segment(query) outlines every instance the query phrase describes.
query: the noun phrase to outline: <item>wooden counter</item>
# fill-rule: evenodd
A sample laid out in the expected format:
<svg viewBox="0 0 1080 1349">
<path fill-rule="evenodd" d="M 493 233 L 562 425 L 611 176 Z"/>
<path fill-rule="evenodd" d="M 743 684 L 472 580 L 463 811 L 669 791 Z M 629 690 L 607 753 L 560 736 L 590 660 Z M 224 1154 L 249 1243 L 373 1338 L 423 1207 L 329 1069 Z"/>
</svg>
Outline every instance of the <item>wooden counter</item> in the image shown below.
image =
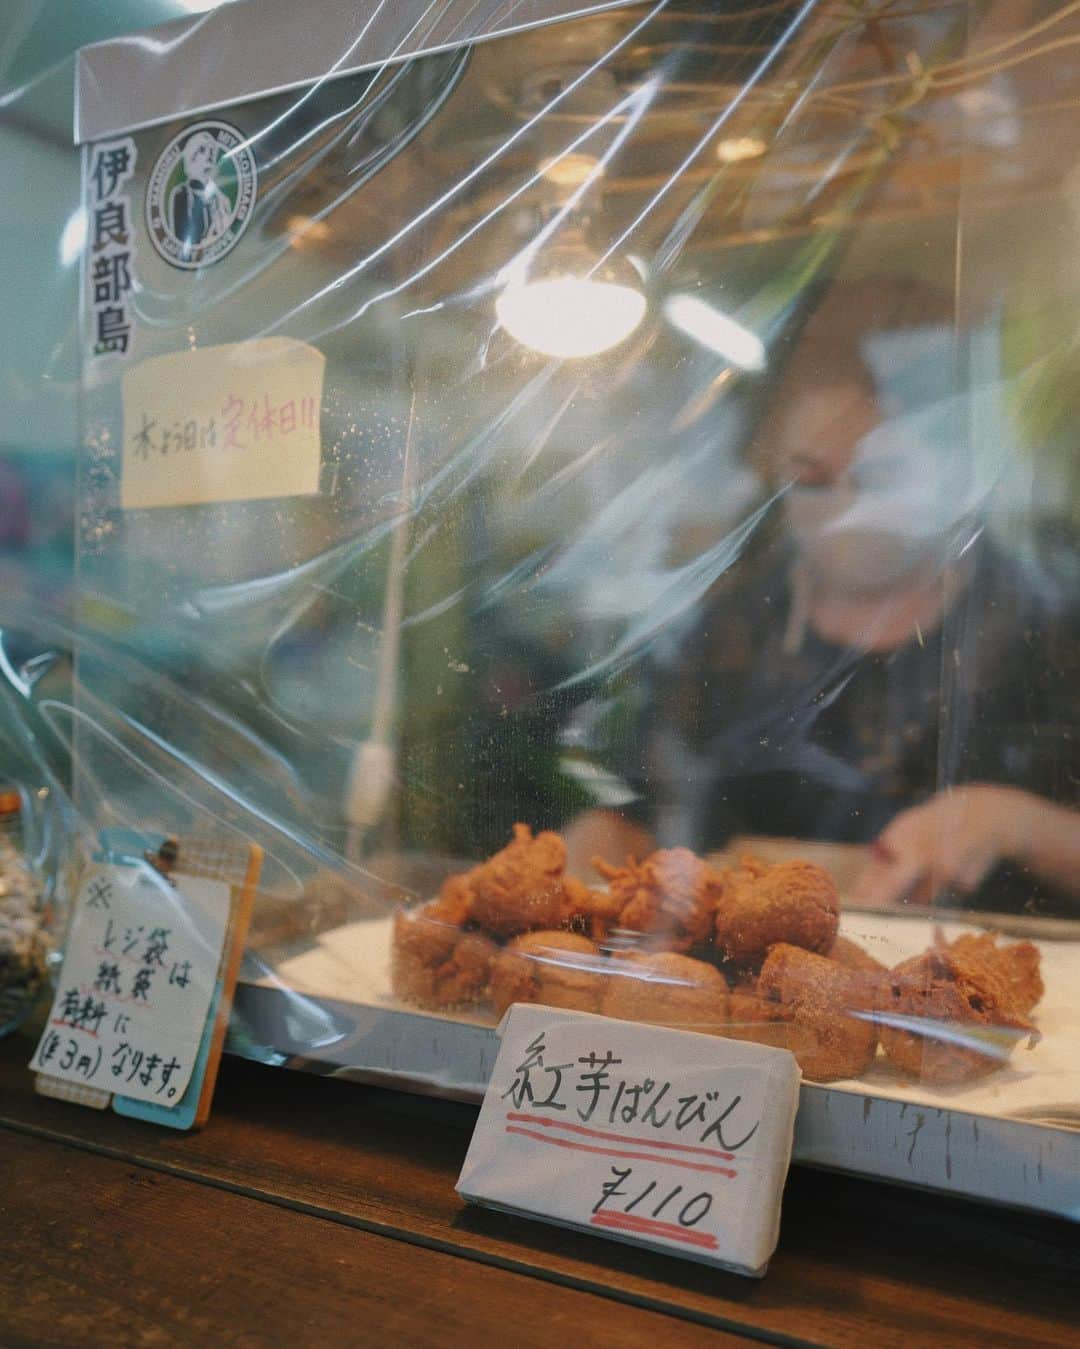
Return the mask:
<svg viewBox="0 0 1080 1349">
<path fill-rule="evenodd" d="M 1080 1342 L 1080 1227 L 797 1168 L 787 1184 L 780 1246 L 765 1279 L 755 1283 L 705 1267 L 463 1205 L 453 1191 L 475 1113 L 468 1107 L 226 1060 L 213 1116 L 200 1134 L 182 1134 L 40 1098 L 32 1091 L 29 1035 L 0 1041 L 0 1345 L 336 1344 L 437 1345 L 669 1345 L 746 1343 L 857 1345 L 1074 1345 Z"/>
</svg>

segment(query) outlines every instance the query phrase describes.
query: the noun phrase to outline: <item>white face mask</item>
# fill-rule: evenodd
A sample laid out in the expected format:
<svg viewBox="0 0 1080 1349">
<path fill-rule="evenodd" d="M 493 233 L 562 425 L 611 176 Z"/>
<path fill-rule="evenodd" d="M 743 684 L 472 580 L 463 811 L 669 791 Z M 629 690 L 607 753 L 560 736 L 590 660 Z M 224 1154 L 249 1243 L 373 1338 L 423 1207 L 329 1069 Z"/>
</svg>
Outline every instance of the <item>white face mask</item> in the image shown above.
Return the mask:
<svg viewBox="0 0 1080 1349">
<path fill-rule="evenodd" d="M 944 563 L 948 539 L 957 523 L 973 506 L 968 449 L 960 430 L 952 399 L 914 415 L 883 422 L 858 443 L 850 469 L 839 482 L 823 488 L 791 487 L 784 500 L 789 528 L 803 558 L 822 581 L 853 594 L 878 594 L 902 583 L 929 563 Z"/>
</svg>

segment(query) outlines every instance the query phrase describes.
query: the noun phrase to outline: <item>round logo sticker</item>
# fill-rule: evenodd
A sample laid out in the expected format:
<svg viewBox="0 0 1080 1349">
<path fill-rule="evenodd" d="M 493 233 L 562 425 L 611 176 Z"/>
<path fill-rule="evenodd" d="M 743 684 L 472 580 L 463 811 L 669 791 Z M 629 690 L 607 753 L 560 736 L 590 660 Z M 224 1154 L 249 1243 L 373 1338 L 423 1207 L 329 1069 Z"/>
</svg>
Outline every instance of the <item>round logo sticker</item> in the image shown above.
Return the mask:
<svg viewBox="0 0 1080 1349">
<path fill-rule="evenodd" d="M 154 247 L 167 262 L 179 268 L 193 270 L 217 262 L 235 246 L 246 227 L 257 193 L 257 172 L 254 156 L 241 132 L 225 122 L 210 119 L 191 125 L 172 139 L 158 158 L 149 179 L 146 198 L 146 222 Z"/>
</svg>

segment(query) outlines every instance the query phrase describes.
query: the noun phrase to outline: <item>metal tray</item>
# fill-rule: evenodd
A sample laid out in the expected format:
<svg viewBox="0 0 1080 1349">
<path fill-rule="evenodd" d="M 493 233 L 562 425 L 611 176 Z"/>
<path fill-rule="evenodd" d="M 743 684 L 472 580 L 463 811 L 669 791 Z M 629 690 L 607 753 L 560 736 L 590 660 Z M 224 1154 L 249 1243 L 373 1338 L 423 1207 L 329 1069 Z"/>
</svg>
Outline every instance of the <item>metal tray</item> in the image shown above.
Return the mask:
<svg viewBox="0 0 1080 1349">
<path fill-rule="evenodd" d="M 1033 1049 L 1018 1048 L 1009 1066 L 967 1087 L 937 1089 L 903 1081 L 882 1061 L 860 1079 L 831 1085 L 803 1084 L 793 1153 L 795 1161 L 1080 1220 L 1080 1020 L 1074 994 L 1080 971 L 1080 942 L 1042 939 L 1045 996 L 1036 1014 L 1043 1038 Z M 493 1067 L 498 1045 L 490 1016 L 423 1014 L 396 1001 L 389 991 L 390 918 L 349 923 L 310 940 L 251 958 L 237 997 L 231 1049 L 246 1056 L 322 1074 L 469 1101 L 479 1100 Z M 888 964 L 925 949 L 939 924 L 923 917 L 848 913 L 840 927 Z"/>
</svg>

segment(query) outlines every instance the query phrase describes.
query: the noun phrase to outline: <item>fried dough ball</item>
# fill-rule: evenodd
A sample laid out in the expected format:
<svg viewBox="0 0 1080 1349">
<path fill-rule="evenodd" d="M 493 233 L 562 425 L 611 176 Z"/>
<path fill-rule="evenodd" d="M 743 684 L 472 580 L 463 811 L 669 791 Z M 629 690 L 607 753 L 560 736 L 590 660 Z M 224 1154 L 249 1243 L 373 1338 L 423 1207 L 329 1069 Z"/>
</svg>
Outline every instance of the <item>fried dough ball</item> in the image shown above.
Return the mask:
<svg viewBox="0 0 1080 1349">
<path fill-rule="evenodd" d="M 758 992 L 756 980 L 748 979 L 738 983 L 730 989 L 728 1000 L 728 1021 L 718 1032 L 725 1038 L 768 1045 L 781 1048 L 793 1048 L 794 1037 L 791 1023 L 781 1020 L 777 1005 L 763 998 Z"/>
<path fill-rule="evenodd" d="M 555 1007 L 591 1012 L 598 1012 L 605 979 L 603 971 L 604 960 L 595 944 L 579 934 L 559 930 L 529 932 L 514 939 L 497 956 L 491 968 L 490 998 L 495 1011 L 500 1017 L 515 1002 L 540 1003 Z"/>
<path fill-rule="evenodd" d="M 755 993 L 733 993 L 729 999 L 729 1022 L 723 1033 L 726 1038 L 789 1049 L 794 1053 L 796 1048 L 811 1048 L 811 1037 L 791 1022 L 781 1018 L 776 1004 L 769 1002 Z"/>
<path fill-rule="evenodd" d="M 839 920 L 839 900 L 835 884 L 825 869 L 808 862 L 786 861 L 769 867 L 749 858 L 727 875 L 716 913 L 715 943 L 723 959 L 738 966 L 759 966 L 771 945 L 782 942 L 814 952 L 829 950 L 836 938 Z"/>
<path fill-rule="evenodd" d="M 591 889 L 573 877 L 567 876 L 564 880 L 564 910 L 563 923 L 571 930 L 582 934 L 599 943 L 604 942 L 618 922 L 621 905 L 620 899 L 609 892 Z"/>
<path fill-rule="evenodd" d="M 630 952 L 611 958 L 599 1009 L 605 1015 L 619 1019 L 667 1025 L 677 1025 L 707 1033 L 718 1033 L 728 1019 L 728 989 L 723 977 L 712 965 L 670 952 Z"/>
<path fill-rule="evenodd" d="M 642 935 L 646 946 L 682 952 L 709 939 L 715 907 L 724 883 L 723 875 L 684 847 L 656 851 L 639 864 L 630 857 L 624 867 L 614 867 L 599 858 L 593 860 L 593 867 L 608 880 L 610 895 L 618 910 L 618 927 Z"/>
<path fill-rule="evenodd" d="M 771 948 L 761 970 L 758 986 L 760 996 L 774 1004 L 776 1016 L 792 1025 L 789 1045 L 805 1077 L 822 1082 L 858 1077 L 874 1059 L 878 1037 L 873 1018 L 876 978 L 851 969 L 795 946 L 779 942 Z"/>
<path fill-rule="evenodd" d="M 729 1025 L 726 1033 L 732 1038 L 753 1040 L 758 1038 L 756 1028 L 774 1020 L 774 1010 L 771 1004 L 765 1001 L 757 992 L 753 984 L 733 987 L 729 994 Z"/>
<path fill-rule="evenodd" d="M 440 912 L 450 920 L 462 925 L 468 920 L 473 899 L 472 888 L 472 879 L 475 870 L 448 876 L 440 888 L 439 896 Z"/>
<path fill-rule="evenodd" d="M 465 911 L 458 895 L 440 898 L 413 910 L 399 910 L 394 917 L 391 968 L 392 989 L 398 998 L 430 1008 L 453 1008 L 482 1001 L 486 996 L 491 964 L 498 948 L 484 935 L 462 929 Z"/>
<path fill-rule="evenodd" d="M 1040 971 L 1041 956 L 1037 947 L 1029 940 L 998 946 L 994 934 L 984 933 L 963 934 L 946 947 L 955 956 L 972 965 L 984 964 L 1004 981 L 1016 1007 L 1023 1014 L 1033 1010 L 1041 1000 L 1045 990 Z"/>
<path fill-rule="evenodd" d="M 562 838 L 554 832 L 544 831 L 534 837 L 528 825 L 518 823 L 513 826 L 513 841 L 467 875 L 471 896 L 470 913 L 472 920 L 495 936 L 505 938 L 533 929 L 555 929 L 564 921 L 566 903 L 564 889 L 566 849 Z"/>
<path fill-rule="evenodd" d="M 831 960 L 845 967 L 860 970 L 870 974 L 883 975 L 888 972 L 888 967 L 874 957 L 855 942 L 838 935 L 833 944 L 824 954 Z"/>
<path fill-rule="evenodd" d="M 1004 1065 L 1020 1037 L 1034 1035 L 1034 1028 L 1018 1008 L 1004 979 L 984 961 L 946 949 L 933 949 L 897 965 L 879 989 L 880 1041 L 889 1059 L 901 1073 L 935 1085 L 953 1085 L 987 1074 Z"/>
</svg>

